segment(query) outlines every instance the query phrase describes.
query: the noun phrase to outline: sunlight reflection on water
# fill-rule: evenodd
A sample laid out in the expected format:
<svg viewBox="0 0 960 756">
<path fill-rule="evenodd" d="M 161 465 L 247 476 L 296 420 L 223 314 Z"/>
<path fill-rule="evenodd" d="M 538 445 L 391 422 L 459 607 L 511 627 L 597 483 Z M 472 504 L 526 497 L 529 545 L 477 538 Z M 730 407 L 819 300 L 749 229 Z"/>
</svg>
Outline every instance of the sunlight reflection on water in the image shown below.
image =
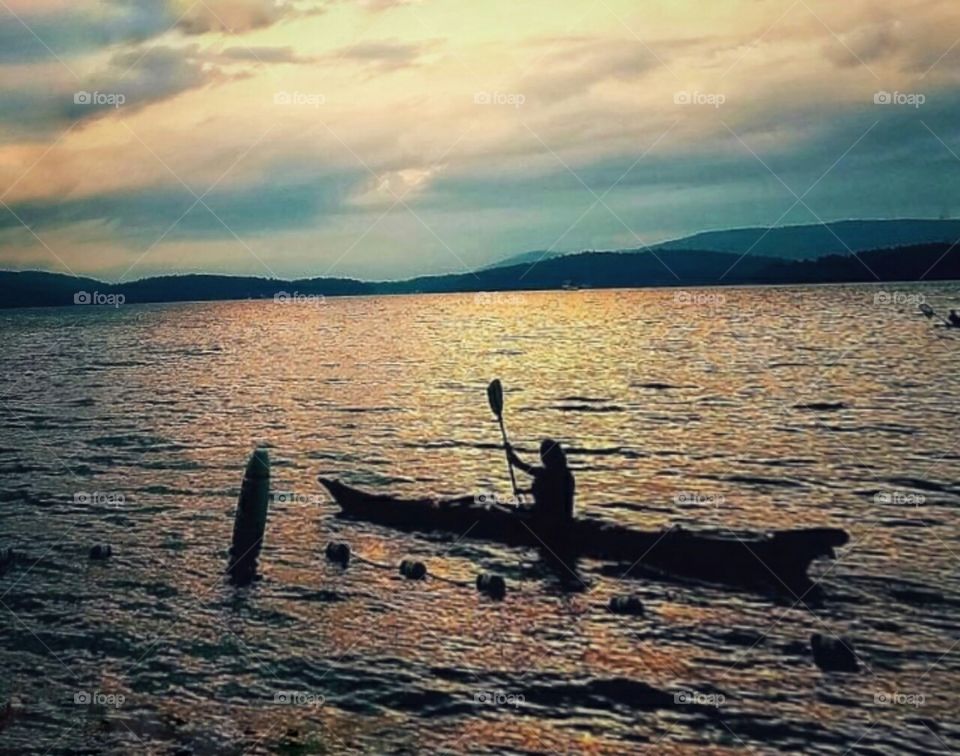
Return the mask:
<svg viewBox="0 0 960 756">
<path fill-rule="evenodd" d="M 717 290 L 705 299 L 664 290 L 330 299 L 321 305 L 250 302 L 0 312 L 4 349 L 2 544 L 26 555 L 0 582 L 7 619 L 0 649 L 7 673 L 0 690 L 20 710 L 0 742 L 112 749 L 177 744 L 200 751 L 317 749 L 588 750 L 616 752 L 646 744 L 683 750 L 715 745 L 773 748 L 808 743 L 828 752 L 895 742 L 935 750 L 956 744 L 957 655 L 948 653 L 958 619 L 957 528 L 951 516 L 958 503 L 957 406 L 943 378 L 959 372 L 960 342 L 903 308 L 875 306 L 876 286 Z M 510 485 L 483 389 L 495 375 L 507 386 L 507 424 L 521 453 L 531 456 L 544 435 L 564 441 L 577 477 L 579 508 L 645 529 L 669 525 L 745 529 L 830 525 L 846 528 L 854 538 L 838 563 L 818 565 L 830 598 L 813 608 L 714 588 L 636 581 L 628 585 L 647 603 L 647 618 L 632 621 L 603 611 L 611 594 L 626 589 L 587 566 L 591 592 L 568 596 L 535 569 L 535 555 L 490 544 L 417 537 L 338 520 L 314 480 L 319 473 L 403 494 L 507 492 Z M 240 477 L 249 448 L 260 442 L 272 450 L 274 490 L 295 495 L 271 506 L 260 584 L 238 591 L 221 582 Z M 515 589 L 501 605 L 450 585 L 400 583 L 394 573 L 353 565 L 345 574 L 323 561 L 323 546 L 333 538 L 349 541 L 356 552 L 392 565 L 413 554 L 439 574 L 470 581 L 482 569 L 506 573 Z M 871 670 L 844 680 L 818 672 L 804 649 L 811 631 L 851 634 Z M 654 702 L 640 685 L 673 696 L 676 690 L 723 691 L 727 702 L 716 712 L 689 712 Z M 75 690 L 121 690 L 128 703 L 113 712 L 78 708 Z M 877 706 L 875 691 L 923 691 L 924 708 Z M 475 694 L 500 690 L 527 695 L 521 707 L 481 706 Z M 325 698 L 322 707 L 275 704 L 276 691 L 311 691 Z M 106 564 L 87 563 L 89 544 L 112 543 L 116 556 Z M 957 299 L 957 286 L 924 286 L 931 302 Z M 77 492 L 120 493 L 124 499 L 78 500 Z M 924 497 L 921 506 L 903 499 L 876 500 L 877 492 Z"/>
</svg>

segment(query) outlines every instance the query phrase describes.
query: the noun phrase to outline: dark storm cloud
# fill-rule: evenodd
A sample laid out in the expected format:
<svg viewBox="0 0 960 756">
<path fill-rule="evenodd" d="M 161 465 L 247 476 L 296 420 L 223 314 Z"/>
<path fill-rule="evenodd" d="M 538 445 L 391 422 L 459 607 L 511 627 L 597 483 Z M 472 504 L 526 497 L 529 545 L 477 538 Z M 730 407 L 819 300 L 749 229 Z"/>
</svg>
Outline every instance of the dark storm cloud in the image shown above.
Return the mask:
<svg viewBox="0 0 960 756">
<path fill-rule="evenodd" d="M 233 238 L 233 234 L 252 235 L 294 230 L 311 226 L 321 216 L 346 210 L 345 202 L 353 188 L 363 177 L 359 174 L 330 174 L 305 177 L 302 172 L 285 177 L 273 175 L 262 183 L 243 187 L 218 186 L 205 197 L 200 187 L 195 189 L 208 209 L 183 187 L 145 188 L 133 193 L 127 192 L 99 195 L 82 199 L 44 202 L 25 202 L 12 205 L 12 209 L 23 222 L 41 233 L 73 224 L 96 222 L 112 228 L 117 236 L 148 244 L 157 239 L 175 223 L 165 239 L 190 239 Z M 9 212 L 0 215 L 0 230 L 20 227 L 20 221 Z"/>
<path fill-rule="evenodd" d="M 125 113 L 171 97 L 203 85 L 217 77 L 216 70 L 204 70 L 201 62 L 192 58 L 181 49 L 156 47 L 143 52 L 136 50 L 115 55 L 107 70 L 83 84 L 84 91 L 122 94 L 124 98 L 123 108 Z M 98 110 L 110 109 L 110 105 L 100 106 L 71 102 L 66 111 L 66 117 L 70 120 L 92 117 Z"/>
<path fill-rule="evenodd" d="M 15 88 L 4 91 L 0 103 L 0 123 L 7 124 L 22 135 L 61 130 L 69 123 L 92 120 L 120 111 L 126 114 L 214 81 L 222 75 L 216 68 L 205 67 L 201 59 L 192 57 L 193 50 L 157 46 L 153 48 L 120 52 L 113 56 L 106 67 L 93 76 L 77 80 L 67 76 L 41 87 L 29 82 L 13 82 Z"/>
<path fill-rule="evenodd" d="M 953 197 L 960 196 L 960 163 L 940 139 L 960 155 L 960 128 L 955 117 L 960 110 L 960 92 L 945 90 L 930 93 L 921 109 L 875 105 L 867 91 L 860 103 L 851 103 L 844 109 L 832 108 L 832 117 L 826 118 L 816 110 L 777 113 L 775 106 L 764 120 L 727 121 L 735 136 L 718 119 L 693 141 L 679 127 L 639 161 L 654 139 L 639 141 L 634 149 L 570 164 L 576 176 L 564 166 L 547 158 L 542 171 L 530 171 L 531 157 L 543 154 L 542 145 L 530 144 L 527 153 L 504 159 L 500 169 L 438 178 L 418 200 L 419 207 L 440 212 L 475 209 L 506 210 L 527 206 L 532 195 L 545 207 L 586 208 L 616 184 L 604 200 L 638 230 L 652 225 L 643 208 L 663 196 L 673 196 L 678 225 L 693 206 L 721 208 L 714 225 L 734 226 L 773 222 L 797 200 L 790 190 L 801 196 L 824 176 L 805 199 L 816 214 L 828 219 L 885 215 L 879 208 L 889 208 L 892 215 L 950 212 Z M 795 124 L 803 135 L 771 147 L 768 138 L 786 120 Z M 789 217 L 801 222 L 816 221 L 800 204 Z M 606 225 L 618 223 L 600 206 Z M 889 177 L 880 186 L 875 180 L 877 174 Z M 575 141 L 561 148 L 576 148 Z M 567 213 L 568 224 L 577 219 Z"/>
<path fill-rule="evenodd" d="M 141 42 L 164 32 L 174 23 L 175 17 L 169 4 L 144 0 L 113 0 L 112 2 L 85 6 L 81 4 L 67 11 L 15 15 L 0 10 L 0 64 L 35 62 L 59 58 L 64 59 L 98 50 L 116 44 Z"/>
</svg>

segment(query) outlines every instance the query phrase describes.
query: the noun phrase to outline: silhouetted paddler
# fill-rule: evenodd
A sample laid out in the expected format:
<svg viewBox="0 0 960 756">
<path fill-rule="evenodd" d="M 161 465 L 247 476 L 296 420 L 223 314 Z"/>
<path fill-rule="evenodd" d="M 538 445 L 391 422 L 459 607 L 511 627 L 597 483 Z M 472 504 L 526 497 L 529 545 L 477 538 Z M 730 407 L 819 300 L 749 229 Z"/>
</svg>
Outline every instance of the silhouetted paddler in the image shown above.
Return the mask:
<svg viewBox="0 0 960 756">
<path fill-rule="evenodd" d="M 540 445 L 540 455 L 543 466 L 539 467 L 527 464 L 520 459 L 511 445 L 507 444 L 507 451 L 511 464 L 534 478 L 531 490 L 534 500 L 534 511 L 537 520 L 546 525 L 554 526 L 569 524 L 574 516 L 575 480 L 568 466 L 566 455 L 559 443 L 546 438 Z"/>
</svg>

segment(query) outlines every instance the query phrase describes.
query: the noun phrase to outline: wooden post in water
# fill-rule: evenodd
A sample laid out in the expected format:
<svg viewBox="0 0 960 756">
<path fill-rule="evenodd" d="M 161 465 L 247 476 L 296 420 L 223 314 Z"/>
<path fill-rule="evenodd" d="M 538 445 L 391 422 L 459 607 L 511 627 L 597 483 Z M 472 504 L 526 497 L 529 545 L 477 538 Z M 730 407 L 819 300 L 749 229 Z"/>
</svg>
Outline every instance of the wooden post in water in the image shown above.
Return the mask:
<svg viewBox="0 0 960 756">
<path fill-rule="evenodd" d="M 236 511 L 230 557 L 229 571 L 233 581 L 238 584 L 248 584 L 254 579 L 265 530 L 270 492 L 270 463 L 267 449 L 258 448 L 251 456 L 246 467 Z"/>
</svg>

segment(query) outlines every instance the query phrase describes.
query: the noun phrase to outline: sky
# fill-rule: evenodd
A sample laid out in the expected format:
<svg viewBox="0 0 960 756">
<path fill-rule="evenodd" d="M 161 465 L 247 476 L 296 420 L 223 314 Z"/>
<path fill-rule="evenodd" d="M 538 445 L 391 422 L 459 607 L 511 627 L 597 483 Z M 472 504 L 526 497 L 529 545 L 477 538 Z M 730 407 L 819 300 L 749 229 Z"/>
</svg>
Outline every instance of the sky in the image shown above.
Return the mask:
<svg viewBox="0 0 960 756">
<path fill-rule="evenodd" d="M 0 268 L 48 270 L 122 282 L 165 273 L 208 272 L 283 277 L 344 276 L 379 280 L 469 270 L 527 250 L 627 249 L 715 228 L 816 223 L 847 218 L 956 217 L 960 208 L 960 4 L 953 0 L 661 0 L 326 0 L 0 0 Z"/>
</svg>

